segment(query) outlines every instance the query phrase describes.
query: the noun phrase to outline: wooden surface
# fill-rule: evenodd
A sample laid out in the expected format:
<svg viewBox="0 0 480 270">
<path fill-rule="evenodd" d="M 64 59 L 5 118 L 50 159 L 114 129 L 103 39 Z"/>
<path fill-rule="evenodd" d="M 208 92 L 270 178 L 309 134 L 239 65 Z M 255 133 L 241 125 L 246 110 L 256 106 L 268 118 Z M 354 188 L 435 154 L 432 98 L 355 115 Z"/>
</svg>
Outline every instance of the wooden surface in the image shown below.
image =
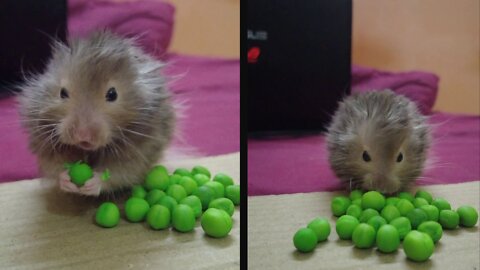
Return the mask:
<svg viewBox="0 0 480 270">
<path fill-rule="evenodd" d="M 404 252 L 401 248 L 393 254 L 382 254 L 374 248 L 365 250 L 355 248 L 350 241 L 340 240 L 335 232 L 334 219 L 331 215 L 330 206 L 331 198 L 340 193 L 320 192 L 299 194 L 264 196 L 254 196 L 248 198 L 248 263 L 249 269 L 346 269 L 383 269 L 387 270 L 410 269 L 465 269 L 476 270 L 480 269 L 480 242 L 479 223 L 473 228 L 461 228 L 451 231 L 444 231 L 443 236 L 436 245 L 434 253 L 430 259 L 423 263 L 417 263 L 407 260 Z M 307 225 L 309 221 L 318 216 L 329 217 L 332 230 L 327 241 L 319 244 L 312 253 L 303 254 L 296 251 L 293 245 L 292 238 L 297 230 Z M 443 197 L 448 200 L 455 209 L 461 205 L 466 204 L 479 208 L 480 181 L 460 184 L 428 186 L 423 188 L 433 193 L 433 197 Z"/>
<path fill-rule="evenodd" d="M 239 269 L 239 250 L 240 218 L 238 206 L 233 217 L 234 224 L 230 235 L 221 239 L 206 237 L 198 221 L 194 231 L 189 233 L 179 233 L 171 229 L 160 231 L 151 230 L 146 223 L 129 223 L 123 218 L 117 227 L 109 229 L 100 228 L 93 223 L 95 209 L 102 201 L 65 194 L 48 188 L 39 179 L 0 184 L 0 203 L 2 207 L 0 218 L 0 269 L 162 269 Z M 191 167 L 195 165 L 204 165 L 214 173 L 223 172 L 231 175 L 238 184 L 239 178 L 239 153 L 185 161 L 177 164 L 177 166 Z"/>
<path fill-rule="evenodd" d="M 352 43 L 353 63 L 383 69 L 397 71 L 422 70 L 435 73 L 440 77 L 438 97 L 434 109 L 442 111 L 480 114 L 480 0 L 460 0 L 456 1 L 446 0 L 353 0 L 353 38 Z"/>
</svg>

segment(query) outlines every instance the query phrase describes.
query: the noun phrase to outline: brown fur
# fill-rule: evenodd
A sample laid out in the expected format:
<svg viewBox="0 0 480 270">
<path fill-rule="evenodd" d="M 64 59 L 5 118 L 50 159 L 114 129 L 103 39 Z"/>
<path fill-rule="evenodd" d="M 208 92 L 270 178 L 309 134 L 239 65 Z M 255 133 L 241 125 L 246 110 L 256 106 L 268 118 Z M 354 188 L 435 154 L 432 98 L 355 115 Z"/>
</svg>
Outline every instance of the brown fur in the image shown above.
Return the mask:
<svg viewBox="0 0 480 270">
<path fill-rule="evenodd" d="M 328 129 L 327 141 L 329 153 L 329 160 L 332 168 L 339 178 L 353 187 L 357 187 L 369 190 L 375 189 L 387 193 L 392 193 L 404 188 L 413 182 L 422 172 L 430 142 L 429 130 L 425 117 L 420 114 L 415 104 L 403 96 L 395 95 L 391 90 L 376 92 L 370 92 L 363 94 L 355 94 L 345 99 L 339 106 Z M 364 150 L 371 156 L 371 161 L 365 162 L 362 157 Z M 400 152 L 404 159 L 400 162 L 395 162 Z"/>
<path fill-rule="evenodd" d="M 136 46 L 133 40 L 120 38 L 108 32 L 99 32 L 86 39 L 69 41 L 68 46 L 57 42 L 53 47 L 53 55 L 44 73 L 32 77 L 22 88 L 22 93 L 19 98 L 22 120 L 30 136 L 30 148 L 38 157 L 40 168 L 47 178 L 57 179 L 60 172 L 64 170 L 64 163 L 80 160 L 87 162 L 99 173 L 108 168 L 111 173 L 111 180 L 102 184 L 102 191 L 107 192 L 126 187 L 142 182 L 147 171 L 162 155 L 164 150 L 171 140 L 175 126 L 175 112 L 169 91 L 165 87 L 165 78 L 159 74 L 163 64 L 144 53 Z M 72 135 L 77 132 L 79 127 L 88 127 L 94 135 L 97 149 L 89 152 L 76 146 Z M 115 102 L 106 102 L 105 95 L 110 87 L 115 87 L 119 95 Z M 69 98 L 64 100 L 59 97 L 62 86 L 68 91 Z"/>
</svg>

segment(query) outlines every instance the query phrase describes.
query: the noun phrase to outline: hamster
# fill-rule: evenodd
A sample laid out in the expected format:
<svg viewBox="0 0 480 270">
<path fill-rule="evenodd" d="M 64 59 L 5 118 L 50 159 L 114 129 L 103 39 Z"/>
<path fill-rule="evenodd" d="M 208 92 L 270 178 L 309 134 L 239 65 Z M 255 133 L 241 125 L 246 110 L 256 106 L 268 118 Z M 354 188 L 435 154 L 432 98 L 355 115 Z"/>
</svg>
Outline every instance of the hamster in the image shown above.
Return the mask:
<svg viewBox="0 0 480 270">
<path fill-rule="evenodd" d="M 52 56 L 42 74 L 33 75 L 20 87 L 19 104 L 21 120 L 29 135 L 29 146 L 33 153 L 37 155 L 40 169 L 46 178 L 57 180 L 61 190 L 85 195 L 96 196 L 142 183 L 147 172 L 163 155 L 164 151 L 171 141 L 175 130 L 176 114 L 171 94 L 166 87 L 166 78 L 159 73 L 165 64 L 142 52 L 133 39 L 122 38 L 107 31 L 97 32 L 86 38 L 69 40 L 67 44 L 55 41 L 52 47 Z M 78 187 L 71 182 L 63 164 L 80 160 L 87 163 L 94 169 L 94 177 L 86 182 L 83 187 Z M 100 181 L 101 173 L 106 169 L 110 170 L 110 181 Z"/>
<path fill-rule="evenodd" d="M 431 140 L 430 130 L 425 117 L 418 110 L 415 104 L 404 96 L 398 95 L 389 90 L 352 95 L 346 98 L 340 104 L 330 123 L 326 138 L 330 165 L 337 176 L 352 189 L 359 188 L 366 190 L 376 190 L 383 193 L 391 194 L 406 188 L 416 180 L 423 170 Z"/>
</svg>

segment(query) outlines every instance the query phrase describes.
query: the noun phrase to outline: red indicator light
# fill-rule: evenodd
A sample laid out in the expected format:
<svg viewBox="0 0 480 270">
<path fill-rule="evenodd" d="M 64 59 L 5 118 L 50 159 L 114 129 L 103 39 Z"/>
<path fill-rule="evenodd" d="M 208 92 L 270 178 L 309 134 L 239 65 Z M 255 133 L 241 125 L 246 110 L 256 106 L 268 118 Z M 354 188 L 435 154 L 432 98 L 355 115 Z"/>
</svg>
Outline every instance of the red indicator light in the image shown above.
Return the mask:
<svg viewBox="0 0 480 270">
<path fill-rule="evenodd" d="M 258 61 L 258 57 L 260 56 L 261 51 L 259 47 L 251 47 L 248 51 L 247 55 L 248 57 L 248 63 L 256 63 Z"/>
</svg>

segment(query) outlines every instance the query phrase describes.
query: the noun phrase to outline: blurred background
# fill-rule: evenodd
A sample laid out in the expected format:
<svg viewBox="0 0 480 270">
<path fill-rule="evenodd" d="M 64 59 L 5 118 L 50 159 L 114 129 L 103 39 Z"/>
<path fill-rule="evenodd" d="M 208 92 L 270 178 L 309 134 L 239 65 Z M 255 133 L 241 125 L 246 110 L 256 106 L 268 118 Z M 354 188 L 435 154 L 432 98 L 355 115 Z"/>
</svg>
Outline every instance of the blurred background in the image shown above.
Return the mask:
<svg viewBox="0 0 480 270">
<path fill-rule="evenodd" d="M 353 20 L 352 63 L 391 71 L 422 70 L 434 73 L 440 77 L 438 96 L 433 110 L 438 111 L 475 114 L 480 115 L 480 0 L 460 0 L 456 1 L 442 0 L 394 0 L 390 1 L 374 0 L 353 0 Z"/>
<path fill-rule="evenodd" d="M 456 1 L 444 0 L 394 0 L 390 1 L 374 0 L 353 0 L 353 11 L 352 63 L 390 71 L 421 70 L 437 74 L 440 78 L 438 96 L 433 110 L 449 112 L 480 114 L 480 5 L 478 0 L 460 0 Z M 240 0 L 211 0 L 203 1 L 181 0 L 166 0 L 176 6 L 176 19 L 171 46 L 171 51 L 182 53 L 208 56 L 239 57 L 240 49 L 240 17 L 239 10 Z"/>
<path fill-rule="evenodd" d="M 207 56 L 215 56 L 233 58 L 239 58 L 240 52 L 240 0 L 208 0 L 204 1 L 186 0 L 157 0 L 155 1 L 168 2 L 175 6 L 176 10 L 175 15 L 175 25 L 170 50 L 173 52 L 198 55 Z M 110 0 L 117 2 L 134 2 L 137 0 Z"/>
</svg>

